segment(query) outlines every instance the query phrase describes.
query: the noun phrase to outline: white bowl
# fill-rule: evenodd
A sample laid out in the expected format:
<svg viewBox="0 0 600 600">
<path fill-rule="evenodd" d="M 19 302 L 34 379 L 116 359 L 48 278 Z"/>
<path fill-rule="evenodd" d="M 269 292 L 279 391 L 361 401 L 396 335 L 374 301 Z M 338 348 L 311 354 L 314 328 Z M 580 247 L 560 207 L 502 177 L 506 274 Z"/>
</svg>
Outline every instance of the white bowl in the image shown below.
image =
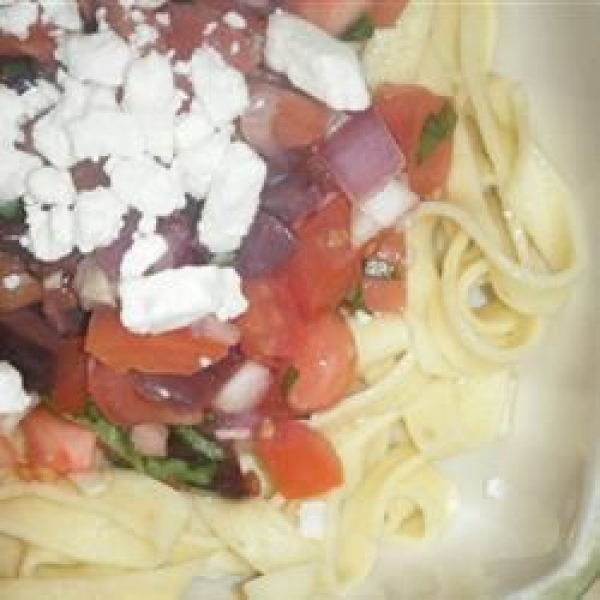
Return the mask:
<svg viewBox="0 0 600 600">
<path fill-rule="evenodd" d="M 587 268 L 570 303 L 550 323 L 539 352 L 519 368 L 519 384 L 513 431 L 508 437 L 482 453 L 447 462 L 443 468 L 459 482 L 462 499 L 457 521 L 445 539 L 428 544 L 384 553 L 372 578 L 352 597 L 364 600 L 444 599 L 453 600 L 515 599 L 536 600 L 547 597 L 569 600 L 578 598 L 600 567 L 600 549 L 592 560 L 592 551 L 600 531 L 600 353 L 598 348 L 600 311 L 593 292 L 600 290 L 600 271 L 593 260 L 600 255 L 600 237 L 596 232 L 600 217 L 600 3 L 576 1 L 531 0 L 527 2 L 500 1 L 501 27 L 497 60 L 498 70 L 523 83 L 530 96 L 532 113 L 538 139 L 572 189 L 582 217 L 583 229 L 588 237 L 589 258 Z"/>
</svg>

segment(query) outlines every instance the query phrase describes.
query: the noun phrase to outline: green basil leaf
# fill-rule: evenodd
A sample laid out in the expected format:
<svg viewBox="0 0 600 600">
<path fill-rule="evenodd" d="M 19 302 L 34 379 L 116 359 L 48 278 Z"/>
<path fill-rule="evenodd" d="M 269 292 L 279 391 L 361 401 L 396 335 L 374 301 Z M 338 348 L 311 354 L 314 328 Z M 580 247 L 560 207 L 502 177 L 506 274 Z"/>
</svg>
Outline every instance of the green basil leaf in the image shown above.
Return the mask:
<svg viewBox="0 0 600 600">
<path fill-rule="evenodd" d="M 193 427 L 189 426 L 177 426 L 172 428 L 172 433 L 178 437 L 194 450 L 203 455 L 210 460 L 219 461 L 224 460 L 225 454 L 223 450 L 220 446 L 203 435 Z"/>
<path fill-rule="evenodd" d="M 0 219 L 4 220 L 17 221 L 25 221 L 25 212 L 23 203 L 20 199 L 18 200 L 13 200 L 8 202 L 0 203 Z"/>
<path fill-rule="evenodd" d="M 417 155 L 417 162 L 420 164 L 428 158 L 444 140 L 451 136 L 455 128 L 457 120 L 457 115 L 453 107 L 449 101 L 446 101 L 440 111 L 436 114 L 430 115 L 425 122 L 421 134 Z"/>
<path fill-rule="evenodd" d="M 366 304 L 364 296 L 364 291 L 363 286 L 359 284 L 350 290 L 346 296 L 344 302 L 344 306 L 354 313 L 360 311 L 366 312 L 368 314 L 372 314 L 372 312 Z"/>
<path fill-rule="evenodd" d="M 368 14 L 364 14 L 348 27 L 341 37 L 342 41 L 353 42 L 361 42 L 369 39 L 374 35 L 375 28 L 372 20 Z"/>
</svg>

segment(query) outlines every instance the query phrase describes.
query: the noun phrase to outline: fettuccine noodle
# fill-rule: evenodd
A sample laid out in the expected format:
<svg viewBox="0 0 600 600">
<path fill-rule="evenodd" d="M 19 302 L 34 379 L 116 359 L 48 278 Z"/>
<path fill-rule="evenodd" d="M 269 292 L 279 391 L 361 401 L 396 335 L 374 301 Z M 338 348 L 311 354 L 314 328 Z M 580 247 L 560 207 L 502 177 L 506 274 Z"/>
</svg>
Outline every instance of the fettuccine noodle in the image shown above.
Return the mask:
<svg viewBox="0 0 600 600">
<path fill-rule="evenodd" d="M 407 272 L 408 304 L 402 315 L 351 321 L 358 348 L 362 387 L 335 408 L 311 420 L 333 442 L 343 462 L 346 479 L 344 487 L 313 503 L 324 514 L 325 534 L 310 540 L 299 528 L 306 502 L 286 502 L 278 497 L 235 503 L 211 497 L 189 496 L 133 472 L 114 470 L 98 475 L 93 485 L 69 482 L 27 483 L 5 480 L 0 489 L 0 600 L 165 600 L 180 597 L 193 577 L 212 579 L 234 575 L 244 582 L 241 594 L 252 600 L 324 598 L 354 586 L 369 574 L 381 543 L 410 544 L 442 534 L 458 505 L 456 486 L 436 469 L 434 461 L 481 447 L 508 430 L 514 385 L 511 369 L 538 343 L 546 318 L 563 304 L 581 268 L 581 255 L 569 191 L 536 145 L 529 128 L 526 99 L 519 87 L 491 72 L 497 25 L 494 2 L 412 0 L 394 28 L 377 31 L 364 50 L 363 59 L 369 83 L 419 83 L 453 98 L 458 115 L 451 176 L 443 199 L 425 201 L 402 223 L 411 259 Z"/>
</svg>

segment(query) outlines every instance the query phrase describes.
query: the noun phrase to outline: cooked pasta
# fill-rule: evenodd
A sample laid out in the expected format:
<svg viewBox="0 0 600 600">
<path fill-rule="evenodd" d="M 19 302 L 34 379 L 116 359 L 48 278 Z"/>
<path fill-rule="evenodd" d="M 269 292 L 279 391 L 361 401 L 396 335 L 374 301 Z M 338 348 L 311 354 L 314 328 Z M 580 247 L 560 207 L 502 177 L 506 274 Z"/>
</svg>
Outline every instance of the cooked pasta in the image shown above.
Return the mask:
<svg viewBox="0 0 600 600">
<path fill-rule="evenodd" d="M 526 97 L 520 87 L 492 72 L 497 27 L 495 2 L 412 0 L 393 28 L 377 31 L 361 52 L 369 85 L 385 82 L 418 83 L 452 97 L 458 114 L 449 183 L 443 197 L 423 202 L 396 226 L 404 232 L 409 256 L 407 271 L 408 303 L 403 313 L 384 317 L 360 315 L 349 319 L 358 349 L 361 383 L 342 404 L 311 417 L 311 423 L 332 441 L 345 467 L 344 486 L 311 503 L 285 500 L 275 493 L 265 499 L 236 502 L 176 491 L 136 473 L 114 469 L 98 475 L 91 485 L 72 481 L 25 483 L 7 479 L 0 488 L 0 600 L 167 599 L 181 596 L 193 578 L 237 577 L 243 583 L 242 594 L 250 600 L 326 598 L 350 588 L 368 576 L 382 542 L 404 544 L 443 535 L 459 504 L 455 485 L 436 468 L 436 461 L 481 447 L 508 431 L 515 385 L 512 370 L 538 343 L 546 318 L 564 303 L 582 265 L 571 194 L 537 146 L 529 126 Z M 308 508 L 322 525 L 321 535 L 303 534 Z M 201 598 L 202 580 L 196 582 Z"/>
</svg>

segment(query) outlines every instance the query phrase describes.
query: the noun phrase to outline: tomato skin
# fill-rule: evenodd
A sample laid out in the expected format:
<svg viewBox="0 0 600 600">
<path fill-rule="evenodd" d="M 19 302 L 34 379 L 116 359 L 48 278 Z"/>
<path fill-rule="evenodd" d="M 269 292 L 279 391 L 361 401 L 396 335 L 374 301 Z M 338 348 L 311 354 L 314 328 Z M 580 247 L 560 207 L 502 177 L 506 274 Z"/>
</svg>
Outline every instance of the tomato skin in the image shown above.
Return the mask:
<svg viewBox="0 0 600 600">
<path fill-rule="evenodd" d="M 288 0 L 284 3 L 286 9 L 300 16 L 334 36 L 340 35 L 363 14 L 369 11 L 375 0 Z"/>
<path fill-rule="evenodd" d="M 418 85 L 407 85 L 385 84 L 377 89 L 374 100 L 375 109 L 383 118 L 398 142 L 407 161 L 406 167 L 410 188 L 421 196 L 431 196 L 441 189 L 447 181 L 451 167 L 452 135 L 439 143 L 433 152 L 421 162 L 417 158 L 420 140 L 424 125 L 429 117 L 439 113 L 448 99 L 437 95 Z"/>
<path fill-rule="evenodd" d="M 114 310 L 107 308 L 101 308 L 94 311 L 88 329 L 85 345 L 86 351 L 114 369 L 121 372 L 133 369 L 149 373 L 161 373 L 191 375 L 199 370 L 202 359 L 219 360 L 227 355 L 228 347 L 222 343 L 195 334 L 189 329 L 182 329 L 157 335 L 136 335 L 127 330 L 121 323 L 118 313 Z"/>
<path fill-rule="evenodd" d="M 373 5 L 369 12 L 375 26 L 378 27 L 388 27 L 393 26 L 401 13 L 408 3 L 408 0 L 374 0 Z"/>
<path fill-rule="evenodd" d="M 57 356 L 54 374 L 54 383 L 50 400 L 53 407 L 57 412 L 73 415 L 79 415 L 84 411 L 87 399 L 87 357 L 84 351 L 84 340 L 80 338 L 71 338 L 66 340 L 61 344 Z"/>
<path fill-rule="evenodd" d="M 326 438 L 301 421 L 282 421 L 273 425 L 272 435 L 261 435 L 255 442 L 256 452 L 280 493 L 289 500 L 310 498 L 327 492 L 343 483 L 343 466 L 333 447 Z"/>
<path fill-rule="evenodd" d="M 128 376 L 117 372 L 99 362 L 91 360 L 88 366 L 88 390 L 92 399 L 98 407 L 106 419 L 117 425 L 122 425 L 127 427 L 143 423 L 196 424 L 202 420 L 204 413 L 204 406 L 199 402 L 193 405 L 182 402 L 166 400 L 160 402 L 151 398 L 147 398 L 138 393 L 133 383 Z"/>
<path fill-rule="evenodd" d="M 284 278 L 272 275 L 245 281 L 243 285 L 244 294 L 249 304 L 248 310 L 238 319 L 237 323 L 241 330 L 241 344 L 242 350 L 247 357 L 268 364 L 274 364 L 280 359 L 291 356 L 297 338 L 303 326 L 298 310 Z"/>
<path fill-rule="evenodd" d="M 400 311 L 405 305 L 406 299 L 405 281 L 402 275 L 405 262 L 405 247 L 403 234 L 396 230 L 391 229 L 383 232 L 374 240 L 367 245 L 365 261 L 373 259 L 384 261 L 398 272 L 398 276 L 391 278 L 377 278 L 364 275 L 361 283 L 365 304 L 371 311 L 384 313 Z"/>
<path fill-rule="evenodd" d="M 285 269 L 290 288 L 303 316 L 309 318 L 338 309 L 349 289 L 358 281 L 360 274 L 360 251 L 352 245 L 350 227 L 351 212 L 345 197 L 338 196 L 322 209 L 298 225 L 296 231 L 298 248 Z"/>
<path fill-rule="evenodd" d="M 352 333 L 341 316 L 333 313 L 323 315 L 307 324 L 302 335 L 297 341 L 289 366 L 297 372 L 297 379 L 287 392 L 287 402 L 296 414 L 305 415 L 324 410 L 336 404 L 344 398 L 355 376 L 356 370 L 356 349 Z"/>
<path fill-rule="evenodd" d="M 25 442 L 25 452 L 27 460 L 32 466 L 48 468 L 60 474 L 90 470 L 94 465 L 96 445 L 96 438 L 94 434 L 78 424 L 65 420 L 43 407 L 37 407 L 25 417 L 21 424 Z"/>
</svg>

